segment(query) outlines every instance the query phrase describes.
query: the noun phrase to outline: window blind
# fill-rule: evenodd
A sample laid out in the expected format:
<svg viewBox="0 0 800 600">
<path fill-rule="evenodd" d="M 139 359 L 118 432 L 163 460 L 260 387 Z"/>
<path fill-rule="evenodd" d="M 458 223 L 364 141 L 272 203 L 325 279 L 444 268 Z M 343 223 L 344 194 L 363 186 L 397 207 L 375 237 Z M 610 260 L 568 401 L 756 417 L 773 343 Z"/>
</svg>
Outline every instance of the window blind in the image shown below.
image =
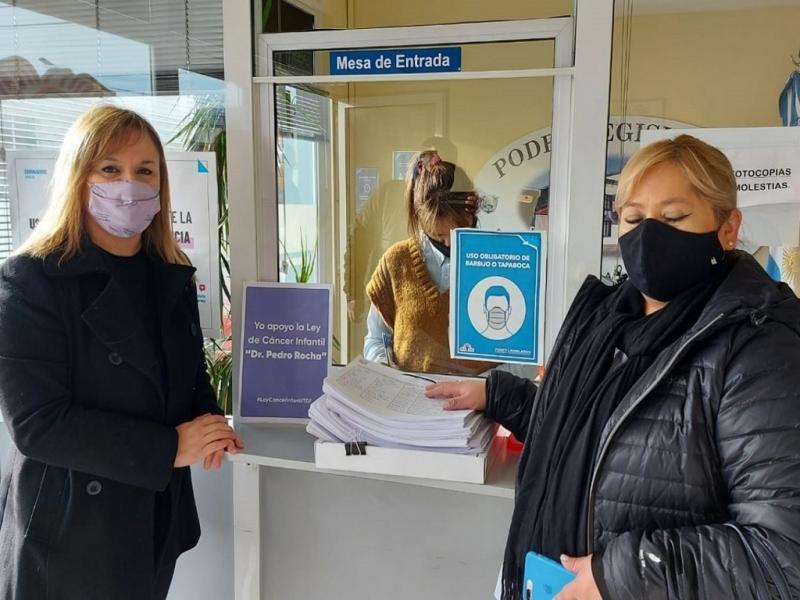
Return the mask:
<svg viewBox="0 0 800 600">
<path fill-rule="evenodd" d="M 165 141 L 174 136 L 182 119 L 194 108 L 194 97 L 181 94 L 179 73 L 193 72 L 219 79 L 223 78 L 222 0 L 18 0 L 14 2 L 0 1 L 0 261 L 11 252 L 11 233 L 8 174 L 4 150 L 57 149 L 70 124 L 92 104 L 107 96 L 115 103 L 140 112 L 151 121 Z M 192 93 L 203 93 L 202 78 L 192 78 Z M 171 147 L 179 149 L 181 144 L 176 141 Z"/>
<path fill-rule="evenodd" d="M 49 69 L 50 75 L 86 73 L 116 93 L 178 93 L 178 70 L 183 69 L 222 79 L 223 68 L 222 0 L 93 0 L 18 0 L 13 4 L 0 1 L 0 60 L 18 56 L 28 62 L 22 69 L 0 67 L 0 78 L 24 78 L 31 65 L 43 77 Z"/>
<path fill-rule="evenodd" d="M 328 99 L 326 95 L 312 88 L 291 86 L 276 86 L 276 111 L 277 129 L 279 137 L 287 137 L 321 141 L 325 141 L 329 138 L 327 122 Z"/>
</svg>

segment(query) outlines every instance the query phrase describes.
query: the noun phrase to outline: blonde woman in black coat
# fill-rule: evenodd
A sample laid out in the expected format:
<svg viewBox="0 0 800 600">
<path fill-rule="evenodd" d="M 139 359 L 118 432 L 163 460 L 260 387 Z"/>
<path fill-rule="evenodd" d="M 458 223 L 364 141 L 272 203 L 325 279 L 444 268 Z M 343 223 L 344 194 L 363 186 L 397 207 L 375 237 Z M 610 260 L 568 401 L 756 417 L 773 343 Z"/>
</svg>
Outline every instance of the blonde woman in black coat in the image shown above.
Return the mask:
<svg viewBox="0 0 800 600">
<path fill-rule="evenodd" d="M 449 396 L 452 407 L 481 409 L 526 441 L 517 478 L 516 502 L 506 548 L 503 577 L 503 600 L 519 600 L 525 554 L 532 550 L 560 560 L 577 578 L 558 593 L 557 600 L 720 600 L 788 600 L 800 597 L 800 303 L 787 286 L 773 282 L 749 255 L 734 251 L 741 218 L 736 206 L 736 183 L 730 163 L 719 150 L 686 135 L 649 145 L 635 153 L 620 175 L 617 204 L 620 221 L 620 247 L 630 280 L 612 288 L 591 276 L 577 294 L 552 351 L 541 387 L 504 373 L 493 373 L 485 386 L 465 383 L 434 386 L 430 394 Z"/>
<path fill-rule="evenodd" d="M 0 598 L 7 600 L 142 600 L 166 598 L 177 557 L 197 543 L 200 532 L 188 466 L 202 460 L 206 468 L 219 467 L 224 452 L 236 452 L 242 445 L 217 406 L 206 373 L 192 266 L 176 245 L 171 229 L 169 187 L 163 148 L 153 127 L 136 113 L 111 106 L 97 106 L 79 118 L 67 134 L 56 165 L 50 206 L 30 238 L 0 269 L 0 409 L 13 441 L 0 481 Z"/>
</svg>

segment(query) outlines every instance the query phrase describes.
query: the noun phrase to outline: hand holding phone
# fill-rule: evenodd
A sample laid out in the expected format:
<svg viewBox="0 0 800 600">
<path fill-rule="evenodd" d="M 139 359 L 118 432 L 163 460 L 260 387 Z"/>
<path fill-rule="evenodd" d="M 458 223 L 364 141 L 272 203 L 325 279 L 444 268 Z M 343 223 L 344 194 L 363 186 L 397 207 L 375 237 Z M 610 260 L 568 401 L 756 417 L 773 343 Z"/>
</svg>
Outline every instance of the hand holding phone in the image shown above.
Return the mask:
<svg viewBox="0 0 800 600">
<path fill-rule="evenodd" d="M 480 208 L 480 198 L 477 192 L 473 191 L 449 191 L 447 194 L 447 202 L 452 206 L 463 207 L 467 212 L 476 213 Z"/>
<path fill-rule="evenodd" d="M 568 584 L 575 579 L 575 574 L 564 568 L 561 564 L 535 552 L 528 552 L 526 556 L 523 581 L 523 591 L 522 600 L 551 600 Z"/>
</svg>

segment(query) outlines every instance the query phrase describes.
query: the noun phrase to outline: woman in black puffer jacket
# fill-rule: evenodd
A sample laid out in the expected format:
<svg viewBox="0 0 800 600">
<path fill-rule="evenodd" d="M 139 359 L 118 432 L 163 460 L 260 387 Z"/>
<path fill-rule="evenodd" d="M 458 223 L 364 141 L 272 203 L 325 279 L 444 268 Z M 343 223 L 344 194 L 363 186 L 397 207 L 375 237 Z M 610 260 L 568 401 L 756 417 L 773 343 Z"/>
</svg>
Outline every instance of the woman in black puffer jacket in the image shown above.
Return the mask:
<svg viewBox="0 0 800 600">
<path fill-rule="evenodd" d="M 485 384 L 466 382 L 432 385 L 428 395 L 449 397 L 450 408 L 478 408 L 525 440 L 503 570 L 503 600 L 520 599 L 524 558 L 532 550 L 561 560 L 577 577 L 559 593 L 558 600 L 725 599 L 800 599 L 800 302 L 785 285 L 773 282 L 749 255 L 734 251 L 742 214 L 736 209 L 736 183 L 730 164 L 721 151 L 686 135 L 649 145 L 633 156 L 620 176 L 617 207 L 620 218 L 620 247 L 630 278 L 624 284 L 609 288 L 590 276 L 576 297 L 555 344 L 541 387 L 503 372 L 493 372 Z"/>
</svg>

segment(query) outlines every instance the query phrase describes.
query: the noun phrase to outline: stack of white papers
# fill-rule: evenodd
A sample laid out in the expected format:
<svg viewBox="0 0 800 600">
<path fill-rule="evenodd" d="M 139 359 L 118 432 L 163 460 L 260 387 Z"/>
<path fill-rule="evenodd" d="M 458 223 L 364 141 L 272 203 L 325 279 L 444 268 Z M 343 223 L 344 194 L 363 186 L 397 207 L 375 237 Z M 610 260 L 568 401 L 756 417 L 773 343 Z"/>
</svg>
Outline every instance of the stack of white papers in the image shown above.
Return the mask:
<svg viewBox="0 0 800 600">
<path fill-rule="evenodd" d="M 371 445 L 394 448 L 423 450 L 476 455 L 486 451 L 493 437 L 494 428 L 491 422 L 479 412 L 467 410 L 447 411 L 443 409 L 444 401 L 426 398 L 424 388 L 434 380 L 445 379 L 434 376 L 410 374 L 360 359 L 324 381 L 323 395 L 310 406 L 308 432 L 324 442 L 366 442 Z"/>
</svg>

